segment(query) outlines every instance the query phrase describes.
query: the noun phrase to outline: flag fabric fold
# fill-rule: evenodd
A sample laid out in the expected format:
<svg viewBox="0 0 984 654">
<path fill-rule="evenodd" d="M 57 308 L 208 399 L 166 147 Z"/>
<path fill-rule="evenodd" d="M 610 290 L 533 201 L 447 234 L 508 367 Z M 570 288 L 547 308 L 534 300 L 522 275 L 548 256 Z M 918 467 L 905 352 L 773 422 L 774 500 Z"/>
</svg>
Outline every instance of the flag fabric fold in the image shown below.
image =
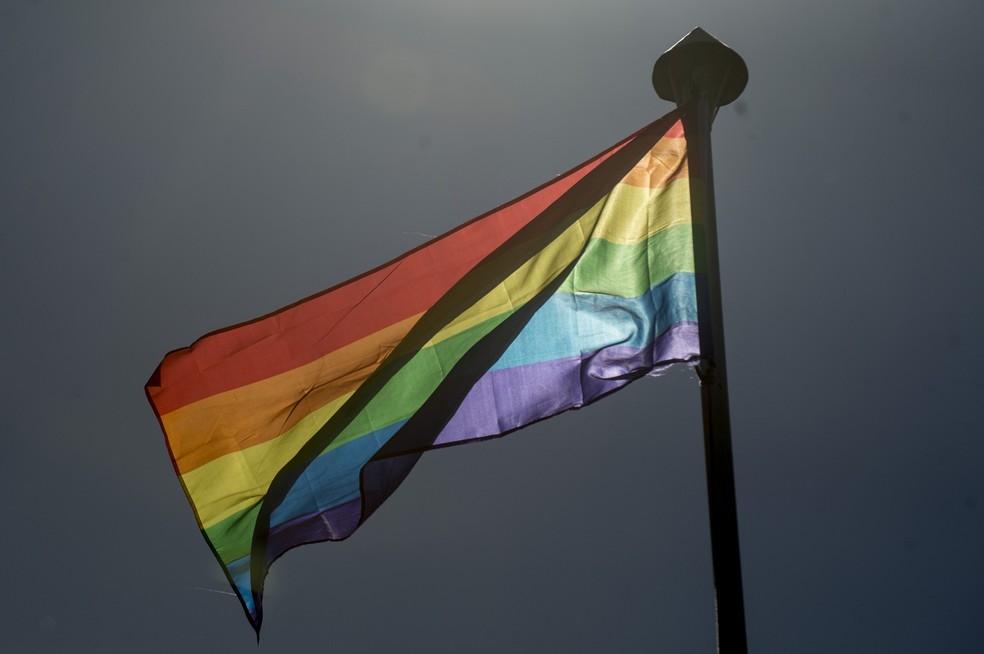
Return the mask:
<svg viewBox="0 0 984 654">
<path fill-rule="evenodd" d="M 346 538 L 393 492 L 422 453 L 433 448 L 500 436 L 537 421 L 592 402 L 638 378 L 699 357 L 689 179 L 680 108 L 549 183 L 359 277 L 263 317 L 206 335 L 190 346 L 167 354 L 147 384 L 146 392 L 164 432 L 172 462 L 203 533 L 258 633 L 262 617 L 262 586 L 271 562 L 298 544 Z"/>
</svg>

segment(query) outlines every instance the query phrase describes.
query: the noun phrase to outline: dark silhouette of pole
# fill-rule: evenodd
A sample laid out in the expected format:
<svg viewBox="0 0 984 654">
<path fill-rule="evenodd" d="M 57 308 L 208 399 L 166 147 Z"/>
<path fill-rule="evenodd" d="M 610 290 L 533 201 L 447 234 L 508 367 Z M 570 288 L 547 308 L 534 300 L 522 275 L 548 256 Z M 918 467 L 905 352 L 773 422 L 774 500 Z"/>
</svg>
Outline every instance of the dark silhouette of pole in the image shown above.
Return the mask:
<svg viewBox="0 0 984 654">
<path fill-rule="evenodd" d="M 692 103 L 684 119 L 688 150 L 701 358 L 697 368 L 701 389 L 717 633 L 717 650 L 722 654 L 747 654 L 747 650 L 732 450 L 714 198 L 710 130 L 717 108 L 737 99 L 747 82 L 747 69 L 742 59 L 732 50 L 698 27 L 660 57 L 654 67 L 653 84 L 659 96 L 681 105 Z"/>
</svg>

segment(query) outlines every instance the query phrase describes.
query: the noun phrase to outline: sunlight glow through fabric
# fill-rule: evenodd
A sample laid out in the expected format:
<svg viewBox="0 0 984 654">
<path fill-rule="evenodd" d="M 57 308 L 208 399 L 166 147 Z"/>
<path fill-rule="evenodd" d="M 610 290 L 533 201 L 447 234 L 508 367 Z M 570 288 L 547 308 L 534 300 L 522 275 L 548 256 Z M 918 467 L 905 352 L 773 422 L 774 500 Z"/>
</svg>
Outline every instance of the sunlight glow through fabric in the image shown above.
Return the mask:
<svg viewBox="0 0 984 654">
<path fill-rule="evenodd" d="M 640 377 L 699 357 L 689 179 L 681 110 L 676 110 L 583 164 L 531 192 L 365 274 L 268 315 L 206 335 L 192 345 L 167 354 L 145 388 L 163 430 L 172 461 L 204 535 L 258 634 L 262 616 L 262 587 L 270 564 L 296 545 L 348 537 L 400 484 L 423 452 L 438 447 L 500 436 L 539 420 L 586 405 Z"/>
</svg>

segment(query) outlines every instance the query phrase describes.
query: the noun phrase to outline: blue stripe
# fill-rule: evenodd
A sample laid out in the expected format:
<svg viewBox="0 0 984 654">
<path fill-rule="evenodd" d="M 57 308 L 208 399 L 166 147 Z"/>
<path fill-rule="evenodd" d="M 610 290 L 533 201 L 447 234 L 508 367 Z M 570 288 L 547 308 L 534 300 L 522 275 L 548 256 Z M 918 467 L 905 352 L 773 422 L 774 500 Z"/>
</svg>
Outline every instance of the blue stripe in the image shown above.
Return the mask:
<svg viewBox="0 0 984 654">
<path fill-rule="evenodd" d="M 624 298 L 608 295 L 584 293 L 558 293 L 549 298 L 492 368 L 496 370 L 560 359 L 567 359 L 615 345 L 641 349 L 653 343 L 656 336 L 675 324 L 683 322 L 697 322 L 695 281 L 693 273 L 680 272 L 672 275 L 651 288 L 649 292 L 634 298 Z M 557 338 L 557 334 L 573 334 L 576 338 Z"/>
</svg>

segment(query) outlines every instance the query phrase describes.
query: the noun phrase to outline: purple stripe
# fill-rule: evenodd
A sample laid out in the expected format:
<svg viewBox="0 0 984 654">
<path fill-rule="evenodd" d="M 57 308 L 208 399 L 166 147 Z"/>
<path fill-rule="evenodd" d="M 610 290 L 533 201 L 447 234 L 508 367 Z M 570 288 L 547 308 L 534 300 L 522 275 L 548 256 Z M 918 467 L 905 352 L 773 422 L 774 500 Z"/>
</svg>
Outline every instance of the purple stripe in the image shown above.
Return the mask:
<svg viewBox="0 0 984 654">
<path fill-rule="evenodd" d="M 350 536 L 360 524 L 362 509 L 362 497 L 357 498 L 320 512 L 301 516 L 276 526 L 269 531 L 266 549 L 267 566 L 288 550 L 300 545 L 328 540 L 340 540 Z"/>
<path fill-rule="evenodd" d="M 567 410 L 588 404 L 644 375 L 657 373 L 675 363 L 693 360 L 699 356 L 698 325 L 688 322 L 675 325 L 658 337 L 653 347 L 644 350 L 619 346 L 609 347 L 584 358 L 570 358 L 493 371 L 484 375 L 471 390 L 452 419 L 434 442 L 435 447 L 495 436 Z M 302 516 L 273 527 L 268 533 L 267 550 L 267 565 L 286 551 L 301 544 L 346 538 L 357 528 L 362 514 L 362 498 L 358 497 L 343 504 L 323 511 Z"/>
<path fill-rule="evenodd" d="M 476 383 L 435 442 L 435 446 L 457 443 L 501 434 L 553 415 L 588 404 L 637 378 L 660 370 L 674 363 L 694 359 L 699 355 L 698 326 L 694 323 L 679 323 L 659 336 L 652 347 L 644 350 L 620 346 L 608 347 L 583 358 L 569 358 L 488 372 Z"/>
</svg>

